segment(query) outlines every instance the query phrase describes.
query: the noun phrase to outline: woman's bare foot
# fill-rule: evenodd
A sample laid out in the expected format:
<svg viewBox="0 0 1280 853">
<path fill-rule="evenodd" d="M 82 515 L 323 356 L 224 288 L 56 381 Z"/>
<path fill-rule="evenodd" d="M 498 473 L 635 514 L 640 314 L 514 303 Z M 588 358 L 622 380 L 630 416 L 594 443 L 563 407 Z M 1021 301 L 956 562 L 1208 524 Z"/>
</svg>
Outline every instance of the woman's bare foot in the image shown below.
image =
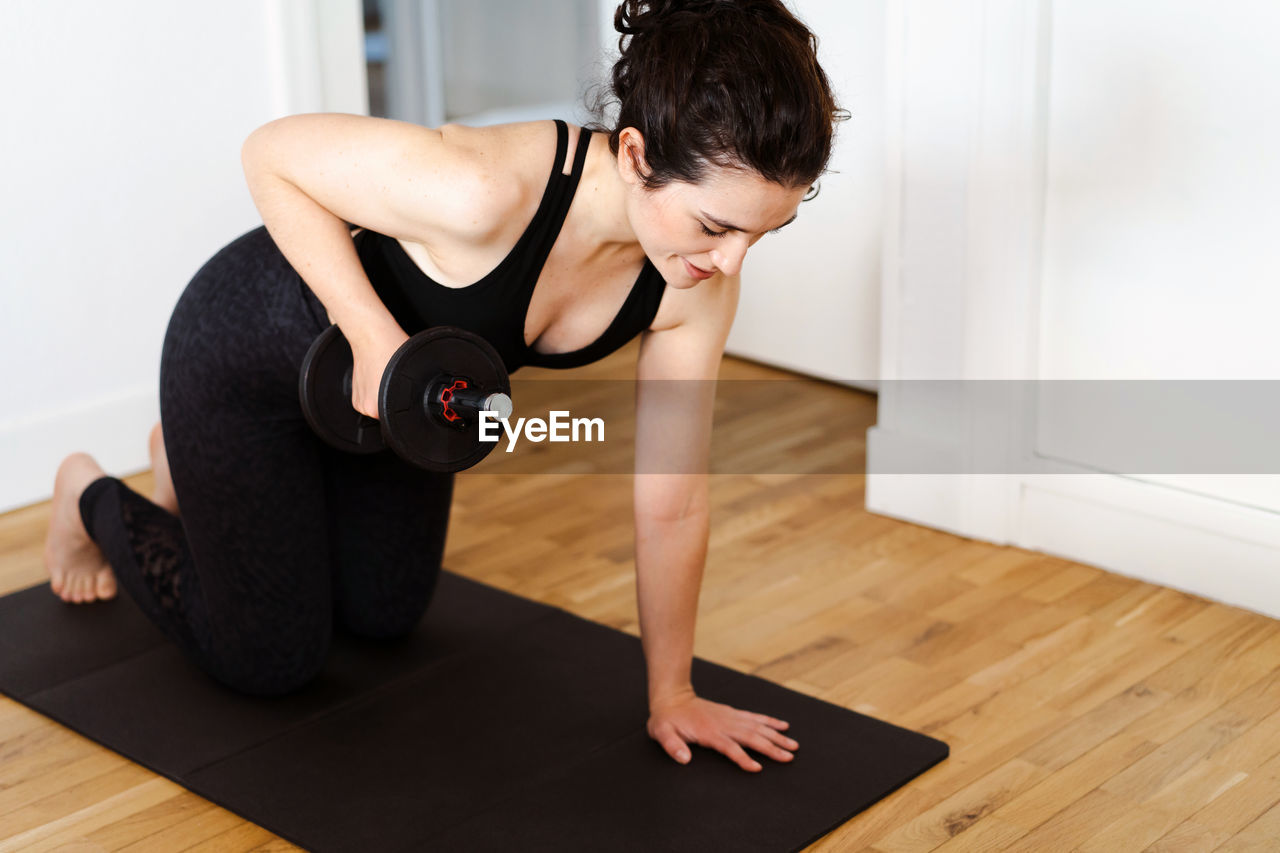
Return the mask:
<svg viewBox="0 0 1280 853">
<path fill-rule="evenodd" d="M 50 574 L 52 591 L 67 602 L 81 603 L 113 598 L 117 590 L 115 578 L 101 551 L 89 537 L 80 516 L 79 501 L 86 487 L 105 473 L 88 454 L 77 453 L 65 458 L 56 475 L 50 524 L 44 551 L 45 565 Z"/>
<path fill-rule="evenodd" d="M 149 435 L 149 448 L 154 483 L 152 501 L 175 515 L 179 514 L 178 504 L 170 473 L 164 441 L 161 423 L 157 422 Z"/>
</svg>

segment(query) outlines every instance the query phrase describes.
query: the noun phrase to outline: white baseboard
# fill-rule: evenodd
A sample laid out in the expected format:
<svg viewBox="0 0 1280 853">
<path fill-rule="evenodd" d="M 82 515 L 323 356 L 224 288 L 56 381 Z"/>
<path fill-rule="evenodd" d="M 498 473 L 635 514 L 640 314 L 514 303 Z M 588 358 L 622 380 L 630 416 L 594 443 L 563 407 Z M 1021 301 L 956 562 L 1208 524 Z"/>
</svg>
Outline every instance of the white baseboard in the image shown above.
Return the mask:
<svg viewBox="0 0 1280 853">
<path fill-rule="evenodd" d="M 880 384 L 878 379 L 859 379 L 835 374 L 829 366 L 805 360 L 799 360 L 781 356 L 771 349 L 738 345 L 731 341 L 726 346 L 725 355 L 758 363 L 801 375 L 807 376 L 873 394 L 878 393 Z"/>
<path fill-rule="evenodd" d="M 1130 478 L 1104 475 L 1060 475 L 1028 477 L 1023 481 L 1016 545 L 1105 568 L 1129 576 L 1280 618 L 1280 514 Z"/>
<path fill-rule="evenodd" d="M 870 511 L 968 537 L 1046 553 L 1280 618 L 1280 513 L 1123 476 L 1081 472 L 1077 473 L 984 475 L 868 473 L 865 506 Z M 915 438 L 877 428 L 868 433 L 869 469 L 885 469 L 890 456 L 915 451 L 918 458 L 940 451 Z M 1065 471 L 1066 466 L 1056 462 L 1054 468 Z"/>
<path fill-rule="evenodd" d="M 51 495 L 56 466 L 68 454 L 77 451 L 89 452 L 110 474 L 124 476 L 150 468 L 147 440 L 150 429 L 159 418 L 158 391 L 154 388 L 147 388 L 71 410 L 0 424 L 0 512 L 47 500 Z"/>
</svg>

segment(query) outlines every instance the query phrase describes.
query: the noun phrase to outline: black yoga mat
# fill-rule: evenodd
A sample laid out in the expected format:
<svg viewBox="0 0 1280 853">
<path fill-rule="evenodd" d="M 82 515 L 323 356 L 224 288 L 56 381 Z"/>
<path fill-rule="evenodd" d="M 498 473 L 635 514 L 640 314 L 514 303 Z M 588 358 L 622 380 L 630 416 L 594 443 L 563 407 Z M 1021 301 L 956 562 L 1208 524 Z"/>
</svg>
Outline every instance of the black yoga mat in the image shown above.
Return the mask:
<svg viewBox="0 0 1280 853">
<path fill-rule="evenodd" d="M 643 658 L 637 638 L 445 572 L 426 618 L 412 636 L 390 643 L 338 637 L 323 675 L 300 693 L 277 699 L 248 698 L 224 689 L 185 661 L 125 598 L 81 607 L 63 604 L 43 585 L 0 598 L 0 691 L 308 850 L 319 851 L 713 851 L 788 851 L 801 849 L 947 756 L 944 743 L 702 660 L 694 661 L 694 686 L 702 696 L 788 720 L 801 747 L 788 765 L 763 758 L 764 771 L 751 775 L 710 750 L 695 748 L 689 765 L 676 765 L 647 734 Z"/>
</svg>

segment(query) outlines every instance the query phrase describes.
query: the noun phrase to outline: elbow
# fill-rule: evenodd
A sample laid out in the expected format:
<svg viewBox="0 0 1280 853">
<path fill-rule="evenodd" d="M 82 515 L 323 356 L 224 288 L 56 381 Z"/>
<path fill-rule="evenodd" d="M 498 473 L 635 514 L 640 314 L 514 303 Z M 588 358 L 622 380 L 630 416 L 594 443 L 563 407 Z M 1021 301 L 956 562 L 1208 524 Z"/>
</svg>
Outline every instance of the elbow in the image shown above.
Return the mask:
<svg viewBox="0 0 1280 853">
<path fill-rule="evenodd" d="M 638 522 L 650 525 L 657 525 L 667 527 L 681 526 L 693 524 L 705 525 L 709 518 L 709 513 L 706 509 L 692 506 L 685 507 L 654 507 L 638 508 L 636 517 Z"/>
<path fill-rule="evenodd" d="M 265 154 L 266 144 L 273 128 L 280 123 L 283 119 L 276 119 L 254 129 L 242 142 L 240 153 L 242 168 L 247 176 L 252 173 L 260 171 Z"/>
<path fill-rule="evenodd" d="M 678 478 L 678 482 L 647 483 L 637 489 L 635 507 L 637 517 L 650 521 L 667 524 L 682 523 L 706 519 L 709 515 L 708 492 L 704 478 Z M 666 477 L 657 474 L 658 479 L 666 481 Z M 649 479 L 656 475 L 650 475 L 642 479 Z"/>
<path fill-rule="evenodd" d="M 257 135 L 260 129 L 250 134 L 242 144 L 240 152 L 240 159 L 243 173 L 248 180 L 254 172 L 257 159 Z"/>
<path fill-rule="evenodd" d="M 637 506 L 636 511 L 637 518 L 648 522 L 666 524 L 680 523 L 688 518 L 688 509 L 674 506 L 659 506 L 649 505 L 647 506 Z"/>
<path fill-rule="evenodd" d="M 264 136 L 274 122 L 270 122 L 253 130 L 243 141 L 240 152 L 242 165 L 246 171 L 260 158 L 260 153 Z"/>
</svg>

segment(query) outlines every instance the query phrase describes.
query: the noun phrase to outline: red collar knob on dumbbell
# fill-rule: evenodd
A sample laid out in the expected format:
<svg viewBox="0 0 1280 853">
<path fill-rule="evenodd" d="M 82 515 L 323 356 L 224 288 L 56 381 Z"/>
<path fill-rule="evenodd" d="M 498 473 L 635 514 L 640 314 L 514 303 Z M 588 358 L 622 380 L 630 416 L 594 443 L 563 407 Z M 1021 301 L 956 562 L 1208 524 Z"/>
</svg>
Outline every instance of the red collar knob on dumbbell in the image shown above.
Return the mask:
<svg viewBox="0 0 1280 853">
<path fill-rule="evenodd" d="M 306 419 L 317 435 L 329 444 L 347 452 L 370 453 L 389 448 L 414 465 L 432 471 L 458 471 L 478 463 L 496 444 L 479 441 L 479 412 L 489 411 L 502 420 L 512 413 L 509 377 L 499 355 L 489 343 L 475 334 L 452 327 L 432 327 L 408 339 L 388 362 L 379 389 L 379 417 L 377 421 L 362 415 L 351 406 L 352 353 L 349 345 L 335 324 L 316 338 L 304 359 L 300 375 L 300 399 Z"/>
</svg>

